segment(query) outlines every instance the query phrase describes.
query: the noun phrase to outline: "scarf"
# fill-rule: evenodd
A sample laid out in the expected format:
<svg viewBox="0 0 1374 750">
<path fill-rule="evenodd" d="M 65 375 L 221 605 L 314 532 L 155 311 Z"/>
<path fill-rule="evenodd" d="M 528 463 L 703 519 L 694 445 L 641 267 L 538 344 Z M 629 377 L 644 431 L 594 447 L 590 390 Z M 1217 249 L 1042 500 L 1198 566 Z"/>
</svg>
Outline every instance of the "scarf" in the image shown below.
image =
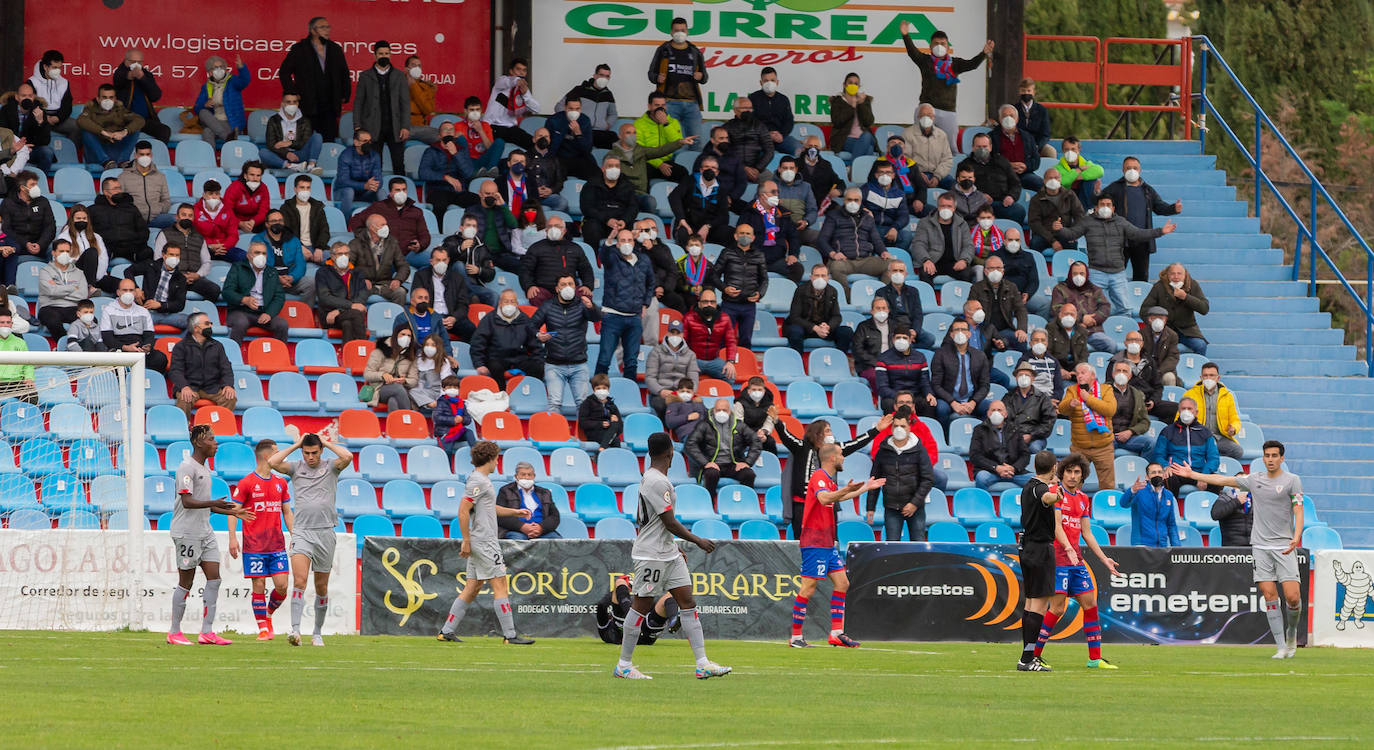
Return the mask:
<svg viewBox="0 0 1374 750">
<path fill-rule="evenodd" d="M 992 251 L 986 255 L 994 254 L 1001 249 L 1003 244 L 1003 232 L 994 225 L 988 231 L 986 239 L 980 227 L 975 224 L 972 233 L 972 237 L 976 257 L 981 258 L 985 257 L 985 241 Z"/>
<path fill-rule="evenodd" d="M 890 154 L 885 157 L 888 162 L 893 165 L 898 179 L 905 193 L 909 195 L 914 192 L 914 188 L 909 176 L 909 166 L 906 159 L 902 157 L 895 158 Z"/>
<path fill-rule="evenodd" d="M 776 244 L 778 231 L 779 231 L 777 220 L 778 212 L 776 207 L 766 205 L 760 201 L 756 200 L 754 204 L 755 210 L 759 212 L 764 221 L 765 239 L 763 244 L 766 246 L 771 246 Z"/>
<path fill-rule="evenodd" d="M 454 424 L 442 438 L 442 442 L 452 442 L 461 438 L 466 428 L 466 424 Z M 465 410 L 461 397 L 457 398 L 445 398 L 446 405 L 452 415 L 456 417 L 461 415 Z M 437 403 L 435 409 L 440 408 Z"/>
<path fill-rule="evenodd" d="M 690 286 L 699 288 L 703 286 L 707 273 L 709 262 L 704 253 L 694 260 L 690 254 L 684 256 L 682 265 L 685 276 Z"/>
<path fill-rule="evenodd" d="M 527 191 L 526 182 L 522 177 L 518 184 L 513 176 L 508 175 L 509 208 L 513 214 L 519 214 L 524 200 L 527 196 Z"/>
<path fill-rule="evenodd" d="M 1110 433 L 1110 426 L 1105 418 L 1091 409 L 1086 402 L 1082 402 L 1082 409 L 1085 427 L 1089 433 Z M 1095 382 L 1091 385 L 1091 395 L 1096 398 L 1100 398 L 1100 384 Z M 1080 385 L 1080 398 L 1082 389 Z"/>
<path fill-rule="evenodd" d="M 953 72 L 952 67 L 953 59 L 951 55 L 946 57 L 937 59 L 932 57 L 933 66 L 936 77 L 947 85 L 955 85 L 960 82 Z"/>
</svg>

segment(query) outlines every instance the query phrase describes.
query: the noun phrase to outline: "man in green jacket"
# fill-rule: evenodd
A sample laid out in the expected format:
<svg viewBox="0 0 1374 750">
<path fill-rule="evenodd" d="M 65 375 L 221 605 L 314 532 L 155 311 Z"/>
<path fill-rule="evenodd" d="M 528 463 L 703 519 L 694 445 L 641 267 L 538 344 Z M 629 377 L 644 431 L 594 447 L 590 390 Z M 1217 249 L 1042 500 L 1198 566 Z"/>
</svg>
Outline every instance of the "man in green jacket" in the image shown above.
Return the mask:
<svg viewBox="0 0 1374 750">
<path fill-rule="evenodd" d="M 23 337 L 12 333 L 12 316 L 8 311 L 0 312 L 0 352 L 25 352 L 30 351 Z M 34 367 L 30 365 L 21 365 L 8 364 L 0 366 L 0 383 L 11 384 L 20 384 L 31 389 L 34 384 Z"/>
<path fill-rule="evenodd" d="M 693 144 L 696 139 L 694 135 L 652 147 L 638 142 L 637 129 L 634 124 L 626 123 L 618 127 L 619 140 L 610 147 L 610 155 L 620 158 L 621 178 L 626 180 L 634 187 L 639 199 L 639 210 L 653 213 L 656 209 L 656 202 L 648 196 L 649 186 L 649 165 L 653 159 L 667 157 L 684 146 Z"/>
<path fill-rule="evenodd" d="M 1074 191 L 1084 209 L 1095 206 L 1098 182 L 1104 173 L 1103 167 L 1090 161 L 1082 154 L 1080 141 L 1076 137 L 1070 136 L 1063 139 L 1061 146 L 1061 157 L 1056 165 L 1062 180 L 1062 187 Z"/>
<path fill-rule="evenodd" d="M 223 286 L 222 297 L 228 308 L 227 321 L 232 339 L 242 345 L 247 329 L 253 326 L 267 329 L 273 337 L 283 342 L 287 339 L 289 325 L 285 318 L 279 316 L 286 300 L 276 271 L 268 267 L 267 247 L 264 242 L 255 241 L 250 244 L 246 260 L 236 263 L 229 271 Z"/>
<path fill-rule="evenodd" d="M 648 110 L 634 121 L 637 143 L 647 148 L 654 148 L 682 140 L 683 134 L 681 123 L 666 112 L 667 99 L 661 92 L 655 91 L 648 95 Z M 670 158 L 663 156 L 647 160 L 649 168 L 658 172 L 654 177 L 679 182 L 687 173 L 686 168 L 677 164 Z"/>
</svg>

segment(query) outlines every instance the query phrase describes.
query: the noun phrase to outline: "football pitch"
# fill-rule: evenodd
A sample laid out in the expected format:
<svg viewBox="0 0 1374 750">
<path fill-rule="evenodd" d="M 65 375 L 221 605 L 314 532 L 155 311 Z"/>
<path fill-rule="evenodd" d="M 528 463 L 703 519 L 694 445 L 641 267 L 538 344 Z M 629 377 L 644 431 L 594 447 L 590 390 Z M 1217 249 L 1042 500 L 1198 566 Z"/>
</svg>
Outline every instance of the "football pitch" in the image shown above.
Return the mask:
<svg viewBox="0 0 1374 750">
<path fill-rule="evenodd" d="M 283 635 L 268 644 L 241 637 L 230 647 L 166 646 L 160 633 L 0 632 L 4 747 L 119 748 L 282 746 L 296 748 L 746 748 L 1005 747 L 1011 744 L 1243 747 L 1280 743 L 1299 748 L 1367 745 L 1374 737 L 1369 688 L 1374 672 L 1374 651 L 1301 649 L 1294 660 L 1271 661 L 1272 647 L 1104 646 L 1104 655 L 1122 667 L 1116 672 L 1086 671 L 1084 643 L 1052 643 L 1044 653 L 1055 673 L 1017 673 L 1015 645 L 870 643 L 859 649 L 788 649 L 780 642 L 707 642 L 711 659 L 736 669 L 732 676 L 696 681 L 686 641 L 672 637 L 636 651 L 636 662 L 654 681 L 613 680 L 616 648 L 591 639 L 542 639 L 531 647 L 505 646 L 496 638 L 467 638 L 462 645 L 399 637 L 330 637 L 325 648 L 289 647 Z"/>
</svg>

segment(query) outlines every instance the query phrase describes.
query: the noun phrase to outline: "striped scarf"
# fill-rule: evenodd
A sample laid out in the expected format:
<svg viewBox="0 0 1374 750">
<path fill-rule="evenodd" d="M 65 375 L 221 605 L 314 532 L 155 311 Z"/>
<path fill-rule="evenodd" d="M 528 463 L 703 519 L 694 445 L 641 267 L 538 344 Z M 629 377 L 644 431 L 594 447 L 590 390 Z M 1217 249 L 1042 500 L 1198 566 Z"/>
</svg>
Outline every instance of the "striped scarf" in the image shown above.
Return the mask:
<svg viewBox="0 0 1374 750">
<path fill-rule="evenodd" d="M 682 263 L 684 274 L 690 286 L 695 287 L 699 287 L 703 286 L 709 264 L 709 262 L 704 253 L 694 260 L 690 254 L 683 258 Z"/>
<path fill-rule="evenodd" d="M 776 207 L 769 206 L 761 201 L 756 200 L 754 204 L 755 208 L 763 218 L 764 222 L 765 238 L 764 245 L 770 246 L 776 244 L 777 235 L 779 230 L 777 220 L 778 212 Z"/>
<path fill-rule="evenodd" d="M 953 56 L 947 56 L 939 59 L 932 58 L 933 67 L 936 77 L 947 85 L 955 85 L 960 82 L 953 72 L 952 68 Z"/>
<path fill-rule="evenodd" d="M 1000 250 L 1003 244 L 1003 232 L 994 225 L 989 229 L 986 238 L 980 227 L 975 224 L 972 230 L 972 238 L 976 257 L 981 258 L 985 257 L 985 242 L 990 248 L 987 257 Z"/>
<path fill-rule="evenodd" d="M 1110 433 L 1110 427 L 1105 418 L 1090 408 L 1086 401 L 1082 401 L 1082 386 L 1079 386 L 1081 406 L 1086 430 L 1091 433 Z M 1100 398 L 1100 384 L 1095 382 L 1090 387 L 1092 397 Z"/>
</svg>

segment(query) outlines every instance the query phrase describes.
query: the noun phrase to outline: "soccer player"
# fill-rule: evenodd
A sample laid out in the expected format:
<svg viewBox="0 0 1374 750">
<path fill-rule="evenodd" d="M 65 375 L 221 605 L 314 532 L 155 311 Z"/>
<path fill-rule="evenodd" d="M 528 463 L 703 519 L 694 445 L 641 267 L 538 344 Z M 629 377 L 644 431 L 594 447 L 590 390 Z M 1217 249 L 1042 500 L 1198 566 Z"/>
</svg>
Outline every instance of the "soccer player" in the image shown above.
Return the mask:
<svg viewBox="0 0 1374 750">
<path fill-rule="evenodd" d="M 1041 450 L 1034 458 L 1035 476 L 1023 489 L 1021 495 L 1021 512 L 1023 531 L 1019 548 L 1019 556 L 1026 599 L 1022 621 L 1023 651 L 1017 665 L 1017 671 L 1053 671 L 1035 653 L 1040 631 L 1054 591 L 1055 579 L 1055 519 L 1053 508 L 1062 498 L 1050 489 L 1050 483 L 1055 481 L 1054 473 L 1056 461 L 1053 451 Z"/>
<path fill-rule="evenodd" d="M 328 584 L 336 547 L 338 518 L 336 508 L 336 492 L 339 474 L 352 465 L 353 455 L 345 448 L 318 434 L 306 433 L 289 447 L 273 454 L 269 460 L 270 469 L 291 477 L 291 491 L 295 522 L 293 527 L 290 552 L 293 583 L 291 594 L 291 630 L 287 641 L 293 646 L 301 645 L 300 627 L 304 608 L 305 587 L 310 571 L 314 570 L 315 610 L 315 623 L 311 642 L 313 646 L 323 646 L 322 630 L 328 610 Z M 300 449 L 302 458 L 291 463 L 287 457 Z M 325 447 L 336 456 L 327 462 L 323 457 Z"/>
<path fill-rule="evenodd" d="M 244 576 L 251 580 L 252 590 L 251 600 L 254 617 L 258 624 L 258 641 L 271 641 L 274 637 L 271 617 L 286 599 L 289 570 L 289 561 L 281 528 L 284 519 L 289 534 L 294 526 L 294 515 L 287 501 L 287 482 L 272 472 L 269 461 L 278 448 L 273 440 L 261 440 L 255 446 L 256 470 L 242 479 L 235 488 L 234 501 L 256 513 L 255 521 L 244 523 L 242 548 Z M 230 517 L 228 534 L 231 557 L 238 558 L 240 551 L 235 517 Z M 264 590 L 267 577 L 272 578 L 273 590 L 269 598 Z"/>
<path fill-rule="evenodd" d="M 625 618 L 620 658 L 612 674 L 619 679 L 651 679 L 632 664 L 632 655 L 655 599 L 665 591 L 673 596 L 680 608 L 681 625 L 696 659 L 696 678 L 703 679 L 727 675 L 733 670 L 710 661 L 706 656 L 703 631 L 692 593 L 691 576 L 686 564 L 685 555 L 676 545 L 675 536 L 690 542 L 709 554 L 715 549 L 714 543 L 691 534 L 674 515 L 675 491 L 666 474 L 670 467 L 673 455 L 672 439 L 661 431 L 650 436 L 648 442 L 650 466 L 644 473 L 640 487 L 636 515 L 639 531 L 632 548 L 634 571 L 632 608 Z"/>
<path fill-rule="evenodd" d="M 843 556 L 837 547 L 837 526 L 835 505 L 884 486 L 886 479 L 871 478 L 865 482 L 850 481 L 843 489 L 839 489 L 836 477 L 843 468 L 844 455 L 839 445 L 828 444 L 821 447 L 818 455 L 820 466 L 809 478 L 804 505 L 801 538 L 801 585 L 793 607 L 792 631 L 788 646 L 796 648 L 811 648 L 801 635 L 808 601 L 815 592 L 818 581 L 828 577 L 834 586 L 830 602 L 831 628 L 828 640 L 830 645 L 853 648 L 861 645 L 844 632 L 845 599 L 849 583 Z"/>
<path fill-rule="evenodd" d="M 631 590 L 632 580 L 630 576 L 621 575 L 616 578 L 614 589 L 608 593 L 597 603 L 595 617 L 598 634 L 605 643 L 618 645 L 622 643 L 624 620 L 629 611 L 632 597 Z M 660 597 L 647 617 L 637 645 L 653 645 L 665 629 L 675 633 L 680 626 L 679 607 L 671 595 L 665 594 Z"/>
<path fill-rule="evenodd" d="M 1285 449 L 1281 441 L 1269 440 L 1262 445 L 1263 472 L 1254 470 L 1248 475 L 1229 476 L 1197 473 L 1187 466 L 1176 464 L 1169 466 L 1172 475 L 1216 485 L 1235 487 L 1250 493 L 1253 518 L 1251 537 L 1255 583 L 1265 602 L 1265 611 L 1277 648 L 1274 659 L 1293 658 L 1296 653 L 1302 604 L 1296 550 L 1301 547 L 1304 520 L 1302 483 L 1300 477 L 1283 469 Z M 1278 591 L 1280 585 L 1286 603 L 1286 614 L 1280 607 Z"/>
<path fill-rule="evenodd" d="M 1086 459 L 1079 453 L 1071 453 L 1058 464 L 1059 485 L 1050 486 L 1050 492 L 1059 496 L 1055 509 L 1055 587 L 1049 610 L 1045 614 L 1032 657 L 1040 657 L 1044 646 L 1067 605 L 1067 596 L 1073 596 L 1083 611 L 1084 629 L 1089 651 L 1088 669 L 1117 669 L 1117 667 L 1101 657 L 1101 631 L 1096 603 L 1096 591 L 1091 575 L 1077 552 L 1082 528 L 1082 519 L 1090 513 L 1090 499 L 1080 488 L 1089 471 Z M 1116 562 L 1104 553 L 1090 532 L 1082 537 L 1089 547 L 1114 576 L 1118 573 Z"/>
<path fill-rule="evenodd" d="M 229 645 L 233 642 L 220 637 L 212 630 L 221 578 L 219 574 L 220 552 L 210 522 L 210 513 L 220 513 L 251 521 L 255 518 L 254 513 L 227 500 L 212 500 L 212 475 L 205 463 L 217 453 L 217 442 L 210 425 L 195 425 L 190 432 L 192 452 L 178 467 L 176 473 L 177 495 L 174 505 L 170 533 L 176 552 L 179 581 L 173 593 L 171 626 L 166 641 L 174 645 L 191 645 L 180 630 L 190 589 L 194 582 L 196 568 L 201 567 L 206 579 L 203 594 L 204 607 L 201 633 L 197 642 L 203 645 Z"/>
<path fill-rule="evenodd" d="M 460 555 L 468 559 L 465 586 L 453 603 L 444 625 L 437 637 L 439 641 L 462 642 L 454 632 L 485 583 L 491 586 L 497 618 L 505 644 L 532 645 L 534 640 L 520 635 L 515 628 L 509 598 L 507 573 L 499 542 L 497 516 L 518 516 L 529 519 L 531 512 L 528 508 L 516 509 L 496 506 L 496 491 L 489 478 L 496 468 L 500 450 L 494 442 L 480 440 L 471 450 L 471 459 L 474 469 L 468 478 L 458 515 L 462 538 Z"/>
</svg>

